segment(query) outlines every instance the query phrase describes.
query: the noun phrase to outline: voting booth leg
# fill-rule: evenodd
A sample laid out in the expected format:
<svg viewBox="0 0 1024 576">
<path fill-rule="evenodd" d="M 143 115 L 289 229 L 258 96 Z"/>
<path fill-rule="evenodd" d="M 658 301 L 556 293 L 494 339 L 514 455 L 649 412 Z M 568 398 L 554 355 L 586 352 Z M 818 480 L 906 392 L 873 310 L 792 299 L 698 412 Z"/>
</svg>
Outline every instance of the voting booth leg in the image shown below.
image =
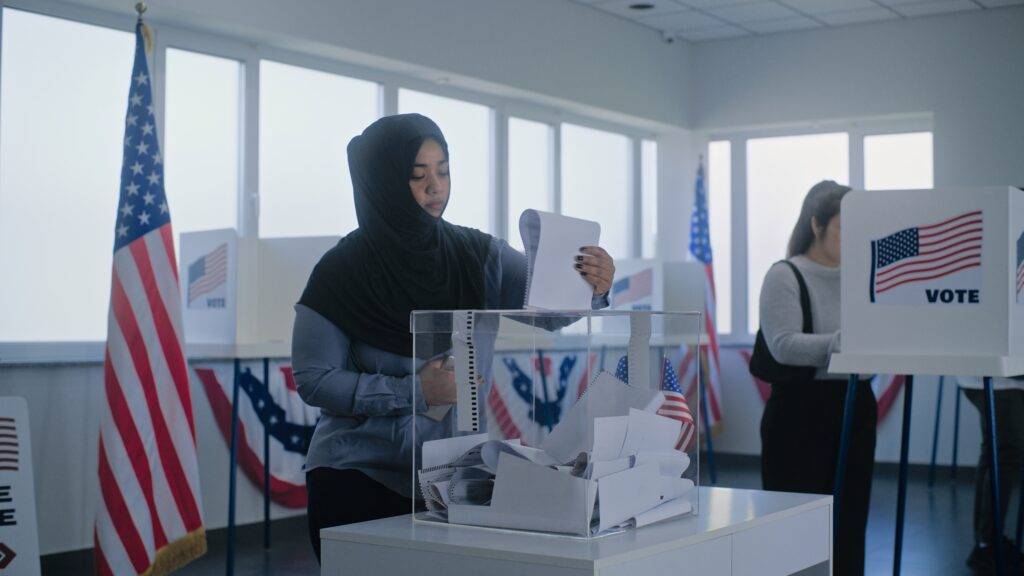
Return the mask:
<svg viewBox="0 0 1024 576">
<path fill-rule="evenodd" d="M 841 512 L 841 496 L 846 467 L 846 463 L 850 440 L 858 379 L 859 374 L 850 374 L 844 405 L 839 451 L 834 482 L 834 490 L 833 494 L 834 502 L 833 530 L 838 531 L 838 519 Z"/>
<path fill-rule="evenodd" d="M 893 567 L 893 576 L 899 576 L 901 569 L 901 559 L 905 517 L 908 468 L 909 439 L 910 433 L 911 411 L 913 391 L 913 375 L 907 375 L 905 379 L 902 425 L 897 504 L 896 525 Z"/>
<path fill-rule="evenodd" d="M 985 430 L 990 448 L 989 457 L 989 470 L 992 496 L 993 524 L 992 545 L 994 550 L 996 573 L 1000 575 L 1005 574 L 1003 554 L 1005 548 L 1000 544 L 1003 532 L 1003 522 L 1000 506 L 1001 499 L 999 475 L 998 446 L 998 441 L 996 433 L 995 410 L 994 404 L 995 400 L 991 376 L 983 379 L 984 385 L 985 407 L 987 415 L 987 423 Z"/>
<path fill-rule="evenodd" d="M 933 441 L 928 479 L 928 484 L 929 488 L 934 486 L 936 464 L 937 460 L 937 451 L 939 436 L 943 394 L 944 390 L 944 382 L 945 376 L 940 376 L 939 378 L 935 417 L 933 433 Z"/>
<path fill-rule="evenodd" d="M 264 496 L 264 549 L 270 549 L 270 424 L 268 419 L 267 423 L 263 426 L 264 432 L 264 474 L 263 478 Z M 269 364 L 269 358 L 263 358 L 263 381 L 269 398 L 270 395 Z"/>
<path fill-rule="evenodd" d="M 226 560 L 226 574 L 230 576 L 234 575 L 235 515 L 236 493 L 236 472 L 239 392 L 240 380 L 240 361 L 235 358 L 232 398 L 231 435 L 229 462 L 229 485 L 228 508 L 228 526 Z"/>
<path fill-rule="evenodd" d="M 1024 498 L 1019 497 L 1017 518 L 1016 522 L 1015 543 L 1014 547 L 1016 552 L 1013 558 L 1014 562 L 1013 568 L 1016 575 L 1021 573 L 1020 557 L 1022 549 L 1022 539 L 1024 539 Z M 1024 479 L 1024 462 L 1022 462 L 1020 472 L 1020 477 Z"/>
<path fill-rule="evenodd" d="M 699 383 L 700 389 L 700 401 L 701 419 L 704 424 L 705 430 L 706 454 L 710 483 L 713 485 L 717 483 L 715 462 L 714 461 L 714 450 L 711 430 L 707 423 L 709 422 L 704 380 L 702 376 Z"/>
<path fill-rule="evenodd" d="M 957 476 L 958 444 L 960 415 L 961 389 L 958 384 L 955 389 L 954 416 L 953 438 L 952 443 L 951 468 L 950 476 L 951 480 L 955 480 Z"/>
</svg>

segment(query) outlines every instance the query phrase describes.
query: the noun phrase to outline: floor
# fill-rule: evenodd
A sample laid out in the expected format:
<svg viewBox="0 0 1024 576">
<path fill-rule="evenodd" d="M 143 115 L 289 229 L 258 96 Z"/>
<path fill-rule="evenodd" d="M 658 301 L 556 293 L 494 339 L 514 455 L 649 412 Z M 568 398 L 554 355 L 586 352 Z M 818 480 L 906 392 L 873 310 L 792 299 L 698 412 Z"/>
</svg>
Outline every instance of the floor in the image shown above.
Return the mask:
<svg viewBox="0 0 1024 576">
<path fill-rule="evenodd" d="M 928 488 L 926 467 L 912 467 L 907 502 L 907 516 L 902 573 L 908 576 L 969 575 L 964 562 L 972 547 L 971 518 L 973 503 L 972 469 L 960 468 L 958 481 L 950 481 L 948 469 L 939 471 L 934 489 Z M 304 517 L 274 522 L 271 550 L 262 549 L 262 525 L 240 527 L 236 555 L 235 574 L 239 576 L 259 576 L 284 574 L 300 576 L 319 574 L 319 569 L 310 549 Z M 891 574 L 892 568 L 895 509 L 897 490 L 895 465 L 879 465 L 876 470 L 867 540 L 867 574 L 872 575 Z M 761 485 L 757 458 L 718 455 L 718 486 L 757 488 Z M 224 530 L 215 530 L 208 536 L 209 552 L 179 573 L 200 576 L 221 575 L 225 573 L 226 541 Z M 50 556 L 42 560 L 44 576 L 66 576 L 92 573 L 91 552 L 82 551 Z M 1015 501 L 1010 511 L 1017 512 Z"/>
</svg>

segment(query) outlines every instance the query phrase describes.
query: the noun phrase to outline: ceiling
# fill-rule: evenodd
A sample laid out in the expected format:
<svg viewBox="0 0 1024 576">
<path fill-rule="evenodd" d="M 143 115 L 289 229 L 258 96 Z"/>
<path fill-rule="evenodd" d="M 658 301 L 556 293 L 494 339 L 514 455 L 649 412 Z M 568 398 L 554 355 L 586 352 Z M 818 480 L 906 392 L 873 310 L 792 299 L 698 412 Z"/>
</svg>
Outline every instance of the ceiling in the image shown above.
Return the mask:
<svg viewBox="0 0 1024 576">
<path fill-rule="evenodd" d="M 1013 5 L 1024 5 L 1024 0 L 571 0 L 635 22 L 661 32 L 668 38 L 678 38 L 693 42 L 820 28 L 834 27 L 869 22 L 900 19 L 963 11 L 982 10 Z"/>
</svg>

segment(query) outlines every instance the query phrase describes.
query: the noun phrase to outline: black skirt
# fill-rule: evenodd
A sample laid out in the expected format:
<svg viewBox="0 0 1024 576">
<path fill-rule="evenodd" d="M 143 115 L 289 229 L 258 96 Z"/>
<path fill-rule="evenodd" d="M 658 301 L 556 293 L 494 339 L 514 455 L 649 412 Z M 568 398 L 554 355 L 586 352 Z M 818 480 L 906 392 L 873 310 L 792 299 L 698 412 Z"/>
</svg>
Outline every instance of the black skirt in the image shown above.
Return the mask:
<svg viewBox="0 0 1024 576">
<path fill-rule="evenodd" d="M 761 423 L 763 489 L 773 491 L 831 494 L 834 486 L 847 384 L 846 380 L 812 380 L 804 383 L 772 386 L 772 393 L 766 404 Z M 842 493 L 842 511 L 837 533 L 833 534 L 834 573 L 843 576 L 861 576 L 864 572 L 864 544 L 871 489 L 876 438 L 877 402 L 868 382 L 862 382 L 857 388 L 851 438 Z"/>
</svg>

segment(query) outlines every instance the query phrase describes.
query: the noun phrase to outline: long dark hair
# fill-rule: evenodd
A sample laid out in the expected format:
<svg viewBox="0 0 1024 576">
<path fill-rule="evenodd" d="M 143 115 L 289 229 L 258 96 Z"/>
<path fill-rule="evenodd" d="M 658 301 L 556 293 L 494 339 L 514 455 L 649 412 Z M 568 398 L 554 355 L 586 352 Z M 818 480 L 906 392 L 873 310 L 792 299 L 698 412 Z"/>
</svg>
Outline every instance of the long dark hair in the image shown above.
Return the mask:
<svg viewBox="0 0 1024 576">
<path fill-rule="evenodd" d="M 814 241 L 815 237 L 812 223 L 812 219 L 816 220 L 824 228 L 840 211 L 841 201 L 844 195 L 852 189 L 847 186 L 839 184 L 832 180 L 824 180 L 814 185 L 809 191 L 804 199 L 799 217 L 789 239 L 787 250 L 787 258 L 806 253 Z"/>
</svg>

